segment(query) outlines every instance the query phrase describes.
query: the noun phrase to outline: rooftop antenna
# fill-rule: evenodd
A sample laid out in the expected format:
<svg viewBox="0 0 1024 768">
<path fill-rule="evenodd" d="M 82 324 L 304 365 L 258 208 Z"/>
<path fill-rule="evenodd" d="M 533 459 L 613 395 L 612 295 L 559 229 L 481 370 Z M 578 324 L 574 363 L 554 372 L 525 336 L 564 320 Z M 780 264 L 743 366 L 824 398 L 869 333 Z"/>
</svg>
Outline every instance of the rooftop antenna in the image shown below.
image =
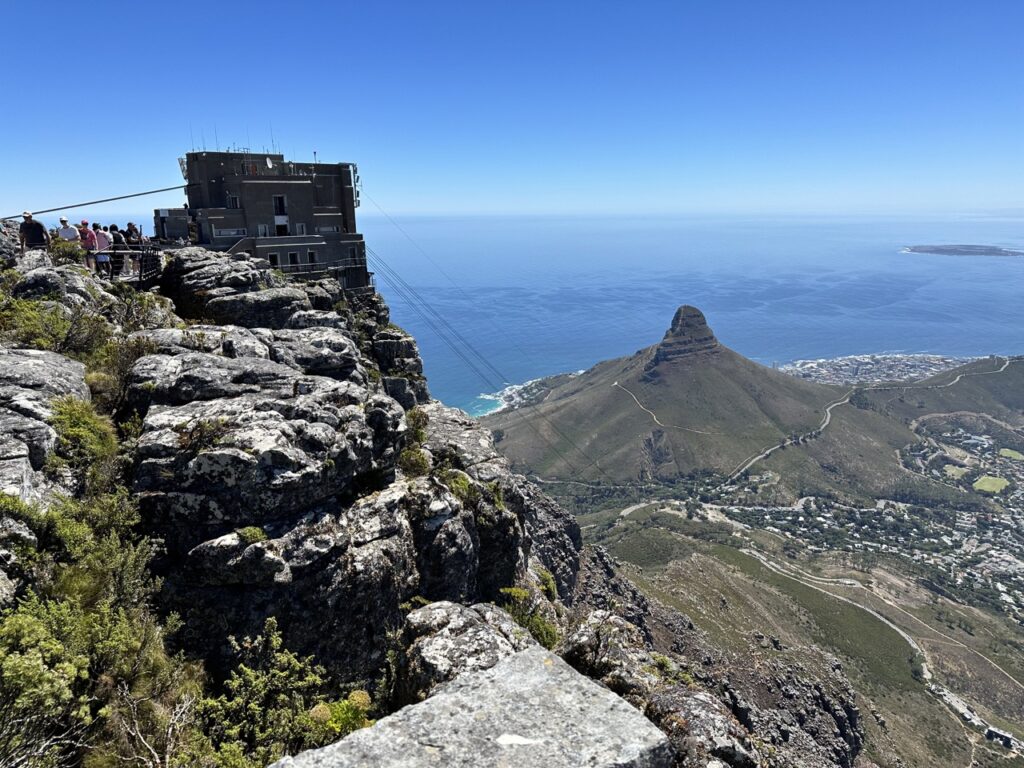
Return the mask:
<svg viewBox="0 0 1024 768">
<path fill-rule="evenodd" d="M 191 151 L 194 152 L 195 150 L 195 145 L 192 125 L 189 121 L 189 131 L 190 135 Z"/>
<path fill-rule="evenodd" d="M 270 129 L 271 139 L 271 146 L 272 152 L 276 153 L 276 145 L 274 137 L 272 122 L 272 120 L 269 125 Z"/>
<path fill-rule="evenodd" d="M 201 136 L 202 148 L 204 152 L 206 149 L 205 136 L 205 132 L 201 128 Z"/>
<path fill-rule="evenodd" d="M 214 126 L 215 136 L 215 143 L 216 151 L 220 152 L 219 151 L 219 138 L 216 125 L 216 122 Z"/>
</svg>

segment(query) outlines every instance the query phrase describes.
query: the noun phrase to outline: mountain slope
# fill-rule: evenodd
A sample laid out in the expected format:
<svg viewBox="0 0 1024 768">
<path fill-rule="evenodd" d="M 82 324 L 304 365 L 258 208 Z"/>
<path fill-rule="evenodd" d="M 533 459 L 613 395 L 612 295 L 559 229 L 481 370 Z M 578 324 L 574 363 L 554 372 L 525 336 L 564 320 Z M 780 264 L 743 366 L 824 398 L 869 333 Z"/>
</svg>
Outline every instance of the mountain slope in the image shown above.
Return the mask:
<svg viewBox="0 0 1024 768">
<path fill-rule="evenodd" d="M 498 413 L 483 420 L 501 437 L 499 447 L 517 466 L 545 477 L 627 481 L 639 479 L 670 480 L 704 468 L 727 474 L 756 452 L 791 435 L 813 431 L 822 423 L 827 405 L 843 397 L 842 389 L 792 378 L 747 359 L 719 343 L 699 310 L 685 305 L 678 310 L 662 342 L 628 357 L 602 362 L 579 376 L 559 379 L 554 386 L 517 410 Z"/>
</svg>

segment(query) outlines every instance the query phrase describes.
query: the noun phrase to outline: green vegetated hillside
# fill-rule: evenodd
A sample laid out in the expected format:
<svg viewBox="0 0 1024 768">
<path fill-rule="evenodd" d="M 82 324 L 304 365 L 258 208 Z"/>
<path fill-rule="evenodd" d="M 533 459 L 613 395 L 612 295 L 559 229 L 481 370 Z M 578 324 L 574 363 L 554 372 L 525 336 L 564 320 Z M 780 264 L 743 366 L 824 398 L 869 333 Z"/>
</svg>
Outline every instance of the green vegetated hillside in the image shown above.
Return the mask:
<svg viewBox="0 0 1024 768">
<path fill-rule="evenodd" d="M 618 558 L 641 565 L 644 573 L 636 578 L 650 595 L 684 612 L 720 646 L 750 654 L 750 663 L 757 665 L 767 658 L 790 655 L 811 668 L 836 658 L 858 690 L 866 734 L 865 755 L 880 766 L 966 766 L 971 762 L 971 743 L 953 715 L 925 689 L 913 648 L 894 629 L 860 608 L 765 567 L 760 561 L 736 548 L 740 544 L 722 526 L 694 523 L 668 514 L 648 511 L 601 532 L 599 540 Z"/>
<path fill-rule="evenodd" d="M 1018 427 L 1024 424 L 1024 359 L 986 358 L 902 388 L 865 392 L 873 407 L 900 419 L 912 421 L 930 413 L 954 413 L 958 412 L 981 413 L 993 419 Z"/>
<path fill-rule="evenodd" d="M 602 362 L 580 375 L 552 377 L 549 386 L 536 386 L 526 405 L 484 418 L 498 439 L 498 447 L 519 470 L 550 480 L 592 483 L 605 487 L 642 484 L 648 496 L 653 486 L 673 486 L 702 472 L 725 477 L 765 450 L 774 451 L 753 463 L 750 473 L 769 471 L 776 478 L 760 500 L 767 503 L 789 503 L 806 495 L 835 495 L 856 502 L 885 498 L 946 502 L 960 491 L 903 467 L 898 451 L 921 440 L 914 430 L 920 418 L 934 413 L 965 412 L 986 414 L 991 429 L 1024 424 L 1024 362 L 1002 358 L 981 360 L 921 382 L 859 388 L 828 386 L 785 375 L 749 360 L 718 343 L 697 309 L 680 308 L 700 316 L 685 327 L 670 329 L 662 342 L 628 357 Z M 548 489 L 564 498 L 584 486 Z M 822 430 L 827 406 L 834 404 L 827 426 Z"/>
<path fill-rule="evenodd" d="M 718 343 L 699 316 L 705 337 L 691 328 L 669 331 L 664 340 L 631 356 L 603 362 L 577 377 L 563 378 L 528 406 L 484 419 L 500 437 L 499 447 L 520 468 L 546 477 L 625 482 L 650 479 L 669 481 L 704 468 L 727 474 L 753 454 L 792 435 L 814 431 L 822 421 L 826 405 L 842 397 L 843 390 L 790 377 L 750 361 Z"/>
</svg>

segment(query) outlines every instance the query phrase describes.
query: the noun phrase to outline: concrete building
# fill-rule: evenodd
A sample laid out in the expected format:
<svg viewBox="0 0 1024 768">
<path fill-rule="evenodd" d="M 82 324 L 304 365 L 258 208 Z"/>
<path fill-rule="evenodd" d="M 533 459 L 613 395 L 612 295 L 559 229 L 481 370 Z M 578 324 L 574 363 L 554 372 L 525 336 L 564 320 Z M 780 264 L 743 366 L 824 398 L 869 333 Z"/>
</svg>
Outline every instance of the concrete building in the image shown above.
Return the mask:
<svg viewBox="0 0 1024 768">
<path fill-rule="evenodd" d="M 347 289 L 369 286 L 364 239 L 356 230 L 355 210 L 358 206 L 357 167 L 349 163 L 302 163 L 286 161 L 283 155 L 241 152 L 190 152 L 179 160 L 187 185 L 187 208 L 154 210 L 154 231 L 158 238 L 173 239 L 183 238 L 213 250 L 249 253 L 266 259 L 283 272 L 298 274 L 332 272 Z"/>
</svg>

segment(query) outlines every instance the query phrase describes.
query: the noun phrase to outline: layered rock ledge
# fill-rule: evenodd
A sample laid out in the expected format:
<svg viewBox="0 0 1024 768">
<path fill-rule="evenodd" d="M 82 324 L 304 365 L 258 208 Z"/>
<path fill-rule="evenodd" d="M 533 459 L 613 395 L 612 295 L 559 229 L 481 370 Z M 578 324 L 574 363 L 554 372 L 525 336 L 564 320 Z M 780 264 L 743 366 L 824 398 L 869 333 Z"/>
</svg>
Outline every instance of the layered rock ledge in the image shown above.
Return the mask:
<svg viewBox="0 0 1024 768">
<path fill-rule="evenodd" d="M 672 324 L 662 340 L 655 349 L 654 355 L 644 368 L 645 374 L 648 378 L 657 377 L 659 366 L 677 361 L 700 356 L 717 354 L 720 350 L 720 345 L 712 330 L 708 326 L 704 315 L 698 308 L 688 305 L 683 305 L 678 308 L 673 318 Z"/>
</svg>

